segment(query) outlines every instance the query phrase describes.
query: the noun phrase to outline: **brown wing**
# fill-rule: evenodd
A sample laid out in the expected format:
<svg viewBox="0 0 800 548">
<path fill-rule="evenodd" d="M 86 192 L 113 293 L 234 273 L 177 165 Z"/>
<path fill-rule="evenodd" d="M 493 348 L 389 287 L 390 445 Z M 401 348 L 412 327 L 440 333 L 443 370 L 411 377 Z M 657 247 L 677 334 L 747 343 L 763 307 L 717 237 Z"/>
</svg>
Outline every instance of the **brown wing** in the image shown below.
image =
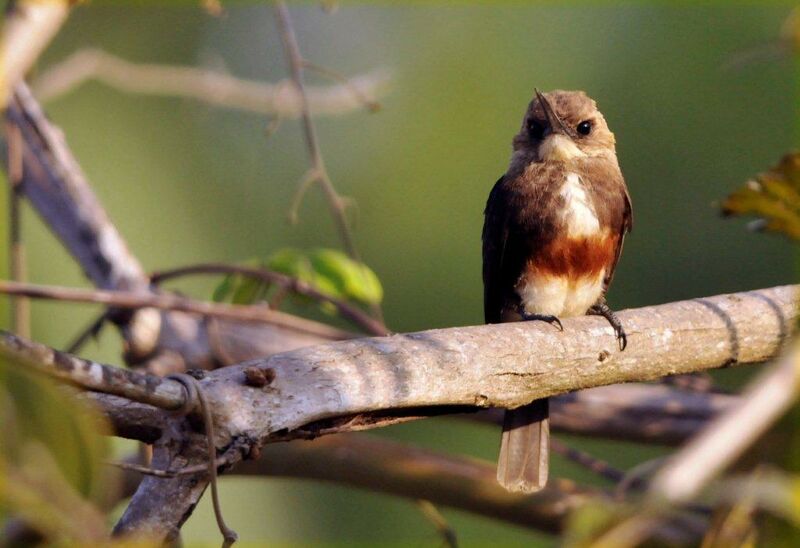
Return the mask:
<svg viewBox="0 0 800 548">
<path fill-rule="evenodd" d="M 614 273 L 622 251 L 625 235 L 632 230 L 633 222 L 632 205 L 628 191 L 621 174 L 617 169 L 615 176 L 619 179 L 613 183 L 616 190 L 616 199 L 622 201 L 621 214 L 615 215 L 615 224 L 619 227 L 614 260 L 611 266 L 606 273 L 604 280 L 604 293 L 607 291 L 613 279 Z"/>
<path fill-rule="evenodd" d="M 485 323 L 500 323 L 505 300 L 506 290 L 504 286 L 503 264 L 509 229 L 508 222 L 508 215 L 507 192 L 504 186 L 505 175 L 495 183 L 490 193 L 484 213 L 484 223 L 482 233 L 483 260 L 484 306 Z"/>
</svg>

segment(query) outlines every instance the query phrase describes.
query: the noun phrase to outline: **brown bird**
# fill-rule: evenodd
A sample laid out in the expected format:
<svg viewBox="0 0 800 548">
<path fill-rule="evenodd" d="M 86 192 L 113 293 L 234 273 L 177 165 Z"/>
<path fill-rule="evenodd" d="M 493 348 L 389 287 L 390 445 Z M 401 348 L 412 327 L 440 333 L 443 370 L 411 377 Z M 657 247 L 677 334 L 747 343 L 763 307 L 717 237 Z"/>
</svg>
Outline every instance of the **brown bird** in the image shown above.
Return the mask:
<svg viewBox="0 0 800 548">
<path fill-rule="evenodd" d="M 485 322 L 492 323 L 526 320 L 542 320 L 562 328 L 559 318 L 592 314 L 604 316 L 614 329 L 620 349 L 624 350 L 627 339 L 621 323 L 606 303 L 605 296 L 621 253 L 624 236 L 632 228 L 632 209 L 626 186 L 617 161 L 614 136 L 596 105 L 584 92 L 558 90 L 543 94 L 537 91 L 526 112 L 520 132 L 513 138 L 513 151 L 508 169 L 491 190 L 486 207 L 482 238 Z M 547 480 L 549 439 L 548 400 L 542 399 L 516 409 L 506 411 L 497 474 L 499 483 L 511 491 L 532 492 L 543 488 Z"/>
</svg>

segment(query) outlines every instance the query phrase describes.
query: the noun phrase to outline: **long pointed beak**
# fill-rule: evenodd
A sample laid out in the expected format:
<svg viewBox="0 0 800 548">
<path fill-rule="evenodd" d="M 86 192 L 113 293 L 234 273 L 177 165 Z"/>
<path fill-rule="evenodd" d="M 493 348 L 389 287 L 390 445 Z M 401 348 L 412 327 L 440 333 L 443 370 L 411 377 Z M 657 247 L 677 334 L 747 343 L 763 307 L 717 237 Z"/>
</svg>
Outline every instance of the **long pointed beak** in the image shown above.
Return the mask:
<svg viewBox="0 0 800 548">
<path fill-rule="evenodd" d="M 535 89 L 535 93 L 544 111 L 551 129 L 555 133 L 560 133 L 569 136 L 571 133 L 552 108 L 552 106 L 543 94 L 537 89 Z"/>
</svg>

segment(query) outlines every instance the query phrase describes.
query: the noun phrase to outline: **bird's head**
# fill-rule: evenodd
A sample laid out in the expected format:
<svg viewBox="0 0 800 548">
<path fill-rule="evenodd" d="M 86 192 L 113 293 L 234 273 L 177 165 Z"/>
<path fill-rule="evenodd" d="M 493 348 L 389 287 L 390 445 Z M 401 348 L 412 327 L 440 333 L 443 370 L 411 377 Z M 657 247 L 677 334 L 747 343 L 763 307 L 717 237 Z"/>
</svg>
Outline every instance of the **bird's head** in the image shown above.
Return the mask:
<svg viewBox="0 0 800 548">
<path fill-rule="evenodd" d="M 615 139 L 602 114 L 597 108 L 595 102 L 582 91 L 568 91 L 558 90 L 542 93 L 537 90 L 526 112 L 521 130 L 515 137 L 513 143 L 515 156 L 524 157 L 527 161 L 546 162 L 554 161 L 569 162 L 582 158 L 592 157 L 607 158 L 616 160 Z"/>
</svg>

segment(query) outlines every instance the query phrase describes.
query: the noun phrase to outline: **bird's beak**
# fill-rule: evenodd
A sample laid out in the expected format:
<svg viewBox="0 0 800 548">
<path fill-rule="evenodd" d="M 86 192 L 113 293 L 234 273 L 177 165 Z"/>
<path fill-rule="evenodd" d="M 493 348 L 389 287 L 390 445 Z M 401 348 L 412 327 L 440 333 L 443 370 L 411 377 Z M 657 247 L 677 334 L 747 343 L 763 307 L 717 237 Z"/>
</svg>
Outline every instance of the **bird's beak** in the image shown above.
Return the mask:
<svg viewBox="0 0 800 548">
<path fill-rule="evenodd" d="M 548 123 L 552 132 L 570 136 L 571 134 L 569 130 L 555 112 L 546 97 L 537 89 L 535 89 L 535 93 L 545 113 Z"/>
<path fill-rule="evenodd" d="M 535 93 L 542 106 L 550 128 L 550 132 L 538 148 L 538 153 L 541 160 L 548 161 L 561 161 L 566 162 L 586 155 L 576 144 L 574 137 L 577 135 L 569 129 L 558 116 L 545 96 L 536 89 Z"/>
</svg>

